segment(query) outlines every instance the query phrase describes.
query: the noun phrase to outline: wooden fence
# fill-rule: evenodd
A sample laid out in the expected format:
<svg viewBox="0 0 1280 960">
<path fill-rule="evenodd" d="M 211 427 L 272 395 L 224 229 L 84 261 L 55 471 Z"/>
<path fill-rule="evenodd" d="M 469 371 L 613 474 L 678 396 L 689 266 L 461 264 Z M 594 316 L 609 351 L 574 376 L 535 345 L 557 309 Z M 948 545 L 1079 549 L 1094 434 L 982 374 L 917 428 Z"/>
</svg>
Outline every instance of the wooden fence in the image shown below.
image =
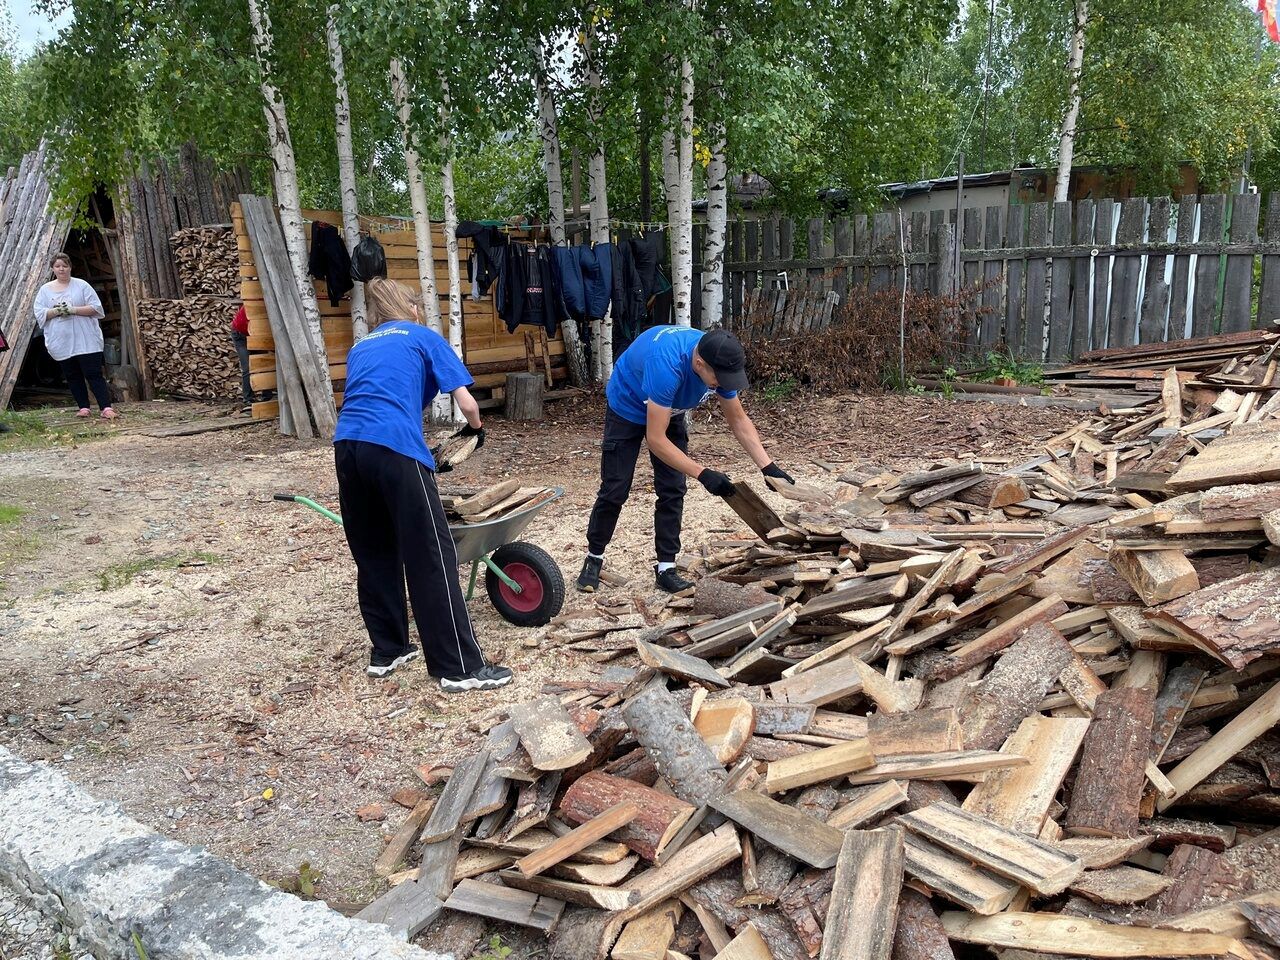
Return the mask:
<svg viewBox="0 0 1280 960">
<path fill-rule="evenodd" d="M 978 354 L 1001 347 L 1026 358 L 1065 361 L 1088 350 L 1247 330 L 1280 319 L 1280 191 L 1271 195 L 1264 220 L 1259 194 L 1093 200 L 962 209 L 957 232 L 957 210 L 901 215 L 896 211 L 831 220 L 816 218 L 801 224 L 781 218 L 730 223 L 723 324 L 736 330 L 772 311 L 771 326 L 777 333 L 821 327 L 841 306 L 853 285 L 892 290 L 908 290 L 964 299 L 968 333 L 963 353 Z M 803 320 L 799 326 L 785 315 L 787 301 Z M 695 264 L 695 291 L 701 289 L 702 264 Z M 702 324 L 700 298 L 695 296 L 695 323 Z"/>
</svg>

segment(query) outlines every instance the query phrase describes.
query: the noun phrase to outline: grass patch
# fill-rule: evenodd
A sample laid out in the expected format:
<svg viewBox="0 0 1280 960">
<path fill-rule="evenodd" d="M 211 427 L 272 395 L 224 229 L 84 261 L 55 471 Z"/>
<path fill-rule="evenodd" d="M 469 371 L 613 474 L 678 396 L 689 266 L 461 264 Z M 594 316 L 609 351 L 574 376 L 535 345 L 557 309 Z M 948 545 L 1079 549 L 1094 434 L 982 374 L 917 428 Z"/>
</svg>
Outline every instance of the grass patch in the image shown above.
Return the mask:
<svg viewBox="0 0 1280 960">
<path fill-rule="evenodd" d="M 1043 381 L 1043 365 L 1020 360 L 1009 353 L 997 352 L 988 352 L 983 367 L 972 375 L 972 380 L 980 382 L 994 382 L 1000 380 L 1011 380 L 1020 385 L 1040 385 Z"/>
<path fill-rule="evenodd" d="M 218 562 L 219 557 L 202 551 L 192 554 L 179 554 L 145 557 L 111 565 L 99 573 L 99 590 L 103 592 L 121 588 L 128 585 L 141 574 L 152 571 L 170 570 L 194 563 L 211 564 Z"/>
<path fill-rule="evenodd" d="M 793 398 L 800 386 L 799 382 L 793 378 L 771 380 L 760 390 L 759 395 L 762 401 L 767 404 L 774 404 Z"/>
<path fill-rule="evenodd" d="M 16 505 L 0 502 L 0 527 L 11 526 L 15 524 L 26 512 L 25 508 Z"/>
</svg>

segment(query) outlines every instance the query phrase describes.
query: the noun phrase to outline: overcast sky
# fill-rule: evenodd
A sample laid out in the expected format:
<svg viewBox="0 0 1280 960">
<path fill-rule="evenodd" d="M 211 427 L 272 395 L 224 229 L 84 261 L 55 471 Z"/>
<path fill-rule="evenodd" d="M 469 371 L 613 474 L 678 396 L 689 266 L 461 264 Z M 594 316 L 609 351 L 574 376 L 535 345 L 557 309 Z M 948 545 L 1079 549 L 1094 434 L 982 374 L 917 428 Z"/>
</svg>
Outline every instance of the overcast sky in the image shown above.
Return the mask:
<svg viewBox="0 0 1280 960">
<path fill-rule="evenodd" d="M 38 44 L 52 38 L 60 27 L 68 19 L 69 13 L 61 14 L 55 21 L 51 21 L 42 13 L 34 8 L 33 0 L 6 0 L 15 29 L 15 38 L 18 56 L 23 57 L 30 55 Z"/>
</svg>

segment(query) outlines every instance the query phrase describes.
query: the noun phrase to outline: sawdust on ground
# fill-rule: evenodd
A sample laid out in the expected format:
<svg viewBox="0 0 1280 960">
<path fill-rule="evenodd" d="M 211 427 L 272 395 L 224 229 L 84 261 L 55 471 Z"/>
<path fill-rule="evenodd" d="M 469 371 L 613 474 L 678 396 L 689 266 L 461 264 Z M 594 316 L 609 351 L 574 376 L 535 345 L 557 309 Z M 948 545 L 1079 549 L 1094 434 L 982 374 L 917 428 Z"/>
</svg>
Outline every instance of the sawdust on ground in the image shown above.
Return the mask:
<svg viewBox="0 0 1280 960">
<path fill-rule="evenodd" d="M 128 813 L 170 837 L 204 846 L 257 876 L 292 887 L 304 868 L 322 897 L 336 904 L 365 902 L 381 888 L 370 867 L 404 812 L 388 799 L 398 787 L 420 785 L 414 768 L 452 762 L 479 744 L 483 722 L 511 704 L 536 697 L 544 681 L 592 677 L 600 666 L 501 620 L 482 594 L 470 606 L 485 654 L 515 669 L 516 681 L 505 690 L 449 696 L 431 682 L 421 661 L 381 682 L 363 676 L 369 646 L 355 603 L 354 571 L 340 528 L 305 509 L 271 500 L 284 490 L 336 505 L 336 485 L 329 446 L 280 438 L 263 425 L 225 432 L 162 440 L 127 432 L 79 446 L 6 453 L 0 439 L 0 502 L 23 505 L 27 513 L 0 533 L 0 741 L 26 758 L 46 760 L 95 795 L 119 801 Z M 970 454 L 1009 459 L 1025 456 L 1078 418 L 1064 411 L 886 395 L 788 401 L 754 412 L 770 452 L 800 480 L 833 482 L 817 461 L 915 469 L 938 457 Z M 595 600 L 572 593 L 597 480 L 602 399 L 592 395 L 550 404 L 544 422 L 520 425 L 490 418 L 488 444 L 442 484 L 491 484 L 509 477 L 564 487 L 564 496 L 538 516 L 522 537 L 554 555 L 569 587 L 565 608 L 596 616 Z M 601 602 L 652 599 L 652 471 L 643 457 L 606 566 L 630 582 L 601 591 Z M 690 423 L 693 456 L 739 477 L 756 473 L 714 414 L 703 410 Z M 741 526 L 725 505 L 692 482 L 685 515 L 685 546 Z M 375 802 L 387 808 L 385 822 L 360 822 L 355 810 Z"/>
</svg>

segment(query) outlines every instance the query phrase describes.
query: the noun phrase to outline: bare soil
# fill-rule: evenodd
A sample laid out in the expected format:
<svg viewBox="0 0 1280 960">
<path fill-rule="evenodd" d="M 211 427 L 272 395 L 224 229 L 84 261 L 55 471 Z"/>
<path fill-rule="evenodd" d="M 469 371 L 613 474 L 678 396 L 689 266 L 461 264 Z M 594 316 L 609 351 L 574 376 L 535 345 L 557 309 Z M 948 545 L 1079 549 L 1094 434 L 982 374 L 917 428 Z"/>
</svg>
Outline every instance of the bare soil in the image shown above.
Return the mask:
<svg viewBox="0 0 1280 960">
<path fill-rule="evenodd" d="M 0 434 L 0 502 L 25 509 L 0 534 L 0 743 L 28 758 L 48 761 L 93 794 L 120 802 L 129 814 L 171 837 L 206 847 L 253 874 L 289 887 L 318 874 L 315 893 L 337 906 L 369 902 L 383 887 L 370 867 L 405 811 L 389 798 L 397 788 L 422 785 L 415 769 L 452 761 L 477 746 L 483 721 L 511 703 L 536 696 L 545 680 L 592 676 L 600 666 L 545 640 L 544 631 L 515 628 L 499 618 L 480 589 L 470 607 L 486 655 L 515 669 L 516 681 L 505 690 L 449 696 L 432 683 L 421 662 L 381 682 L 363 676 L 369 647 L 355 601 L 354 571 L 340 528 L 308 510 L 271 500 L 281 490 L 337 505 L 330 447 L 278 437 L 270 424 L 180 438 L 148 438 L 142 428 L 215 414 L 209 408 L 174 403 L 127 408 L 121 422 L 89 431 L 100 439 L 6 448 Z M 904 471 L 958 453 L 1013 460 L 1077 419 L 1066 411 L 896 396 L 788 400 L 756 411 L 759 428 L 776 460 L 799 479 L 831 484 L 830 466 L 855 462 Z M 602 399 L 586 396 L 550 404 L 544 422 L 521 425 L 490 417 L 487 445 L 440 484 L 486 485 L 508 477 L 564 487 L 564 496 L 541 514 L 522 538 L 546 547 L 561 566 L 570 591 L 565 606 L 595 615 L 595 601 L 572 593 L 597 480 Z M 644 457 L 606 566 L 631 581 L 597 596 L 605 604 L 652 597 L 652 474 Z M 690 425 L 692 455 L 738 477 L 756 473 L 715 415 L 703 410 Z M 741 528 L 732 512 L 693 483 L 686 504 L 684 543 L 694 548 L 714 530 Z M 471 949 L 448 930 L 428 932 L 425 942 L 436 949 Z M 386 819 L 363 822 L 356 810 L 380 805 Z"/>
</svg>

